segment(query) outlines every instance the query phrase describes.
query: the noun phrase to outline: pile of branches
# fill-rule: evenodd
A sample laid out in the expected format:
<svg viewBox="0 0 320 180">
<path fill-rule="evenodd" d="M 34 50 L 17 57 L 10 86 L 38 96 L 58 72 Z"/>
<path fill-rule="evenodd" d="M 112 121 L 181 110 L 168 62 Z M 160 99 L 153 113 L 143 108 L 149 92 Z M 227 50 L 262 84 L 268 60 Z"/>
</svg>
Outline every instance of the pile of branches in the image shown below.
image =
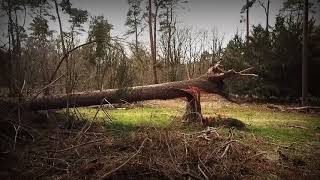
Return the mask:
<svg viewBox="0 0 320 180">
<path fill-rule="evenodd" d="M 269 161 L 263 158 L 263 153 L 259 152 L 253 148 L 236 140 L 232 128 L 227 133 L 225 130 L 209 127 L 200 132 L 186 133 L 169 128 L 168 130 L 153 128 L 142 128 L 134 131 L 124 132 L 118 132 L 114 130 L 107 130 L 102 126 L 97 124 L 87 123 L 78 129 L 67 130 L 58 126 L 53 129 L 47 129 L 45 133 L 51 135 L 43 138 L 23 152 L 26 172 L 22 173 L 24 177 L 55 179 L 146 179 L 154 178 L 160 179 L 234 179 L 251 178 L 270 173 L 274 167 Z"/>
</svg>

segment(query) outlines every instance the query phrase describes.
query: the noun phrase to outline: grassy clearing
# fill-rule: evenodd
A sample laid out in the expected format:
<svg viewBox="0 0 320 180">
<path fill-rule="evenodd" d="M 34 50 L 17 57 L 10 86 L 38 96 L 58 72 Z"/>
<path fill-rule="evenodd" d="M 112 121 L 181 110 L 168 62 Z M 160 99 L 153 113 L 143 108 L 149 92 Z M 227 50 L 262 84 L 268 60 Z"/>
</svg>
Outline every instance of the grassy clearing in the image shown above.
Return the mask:
<svg viewBox="0 0 320 180">
<path fill-rule="evenodd" d="M 95 120 L 103 122 L 103 121 L 110 122 L 110 118 L 112 122 L 107 124 L 106 127 L 109 128 L 121 130 L 130 130 L 135 129 L 141 127 L 150 127 L 165 128 L 169 126 L 177 116 L 178 116 L 182 113 L 177 110 L 171 109 L 159 107 L 160 108 L 142 107 L 136 107 L 138 108 L 126 109 L 122 109 L 106 110 L 108 117 L 105 112 L 100 110 L 96 116 L 97 109 L 93 108 L 80 108 L 79 111 L 89 120 L 93 120 L 96 115 Z"/>
<path fill-rule="evenodd" d="M 204 114 L 211 116 L 217 114 L 221 114 L 226 116 L 235 118 L 240 120 L 247 124 L 248 129 L 255 134 L 263 137 L 270 141 L 277 143 L 287 143 L 298 142 L 313 141 L 316 135 L 317 131 L 316 127 L 320 127 L 320 116 L 318 115 L 305 114 L 303 113 L 277 112 L 267 109 L 261 107 L 247 106 L 225 106 L 215 110 L 204 108 Z"/>
<path fill-rule="evenodd" d="M 212 116 L 221 115 L 238 119 L 242 121 L 247 125 L 248 131 L 253 133 L 257 136 L 260 136 L 269 141 L 275 143 L 280 143 L 305 142 L 316 141 L 316 135 L 319 131 L 320 123 L 320 115 L 311 115 L 300 113 L 276 112 L 262 107 L 248 106 L 237 106 L 227 105 L 217 108 L 203 107 L 203 114 L 206 116 Z M 166 128 L 171 126 L 176 118 L 182 116 L 184 109 L 180 108 L 152 107 L 139 107 L 131 109 L 122 109 L 108 110 L 109 115 L 113 122 L 105 127 L 121 130 L 130 130 L 142 127 L 149 127 Z M 87 119 L 92 120 L 98 109 L 90 108 L 80 108 L 79 110 Z M 100 110 L 95 120 L 102 121 L 107 118 L 104 112 Z M 182 126 L 177 127 L 189 131 L 197 129 L 198 131 L 198 127 Z"/>
</svg>

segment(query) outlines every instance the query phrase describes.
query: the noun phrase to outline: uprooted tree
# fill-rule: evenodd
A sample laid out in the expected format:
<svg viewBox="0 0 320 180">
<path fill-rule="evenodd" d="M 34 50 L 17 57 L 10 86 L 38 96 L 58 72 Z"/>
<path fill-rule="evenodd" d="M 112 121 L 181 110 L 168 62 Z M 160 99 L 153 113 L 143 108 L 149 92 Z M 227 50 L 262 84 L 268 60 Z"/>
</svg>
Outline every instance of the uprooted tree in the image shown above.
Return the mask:
<svg viewBox="0 0 320 180">
<path fill-rule="evenodd" d="M 226 93 L 224 91 L 224 84 L 223 80 L 233 77 L 256 76 L 255 74 L 246 74 L 252 68 L 249 68 L 239 72 L 232 70 L 225 71 L 217 64 L 209 69 L 207 73 L 197 78 L 188 80 L 151 85 L 131 87 L 123 89 L 110 89 L 102 91 L 84 92 L 75 93 L 68 96 L 64 94 L 60 95 L 44 96 L 18 102 L 20 107 L 27 110 L 42 110 L 66 108 L 68 102 L 70 107 L 90 106 L 108 103 L 135 102 L 139 101 L 159 99 L 164 100 L 184 97 L 187 101 L 186 111 L 184 116 L 186 120 L 191 121 L 202 120 L 200 101 L 200 92 L 213 93 L 226 97 Z M 17 100 L 11 100 L 10 101 L 6 100 L 0 104 L 2 107 L 13 108 L 18 105 Z"/>
</svg>

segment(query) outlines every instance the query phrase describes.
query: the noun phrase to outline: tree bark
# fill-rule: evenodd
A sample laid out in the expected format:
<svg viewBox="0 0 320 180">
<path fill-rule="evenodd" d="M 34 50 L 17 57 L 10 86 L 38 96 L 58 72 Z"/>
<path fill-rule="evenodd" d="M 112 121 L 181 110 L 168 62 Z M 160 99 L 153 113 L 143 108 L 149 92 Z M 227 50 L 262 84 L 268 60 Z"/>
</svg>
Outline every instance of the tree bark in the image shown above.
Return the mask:
<svg viewBox="0 0 320 180">
<path fill-rule="evenodd" d="M 251 68 L 238 72 L 233 70 L 225 71 L 220 68 L 217 65 L 210 68 L 206 74 L 194 79 L 158 84 L 142 86 L 131 87 L 123 89 L 110 89 L 102 91 L 85 92 L 81 92 L 68 95 L 64 94 L 60 95 L 38 97 L 30 101 L 26 101 L 19 106 L 24 108 L 22 109 L 31 110 L 42 110 L 66 108 L 69 102 L 69 107 L 73 107 L 90 106 L 111 103 L 132 102 L 159 99 L 164 100 L 185 97 L 187 100 L 187 110 L 184 116 L 186 120 L 202 120 L 200 101 L 200 92 L 215 93 L 225 97 L 225 95 L 223 84 L 223 80 L 235 76 L 257 76 L 253 74 L 244 74 Z M 16 100 L 10 99 L 12 100 L 0 101 L 0 109 L 3 110 L 4 108 L 9 110 L 19 105 Z"/>
<path fill-rule="evenodd" d="M 308 0 L 304 0 L 304 10 L 303 29 L 303 40 L 302 63 L 302 106 L 303 106 L 307 105 L 308 101 L 307 102 L 308 86 L 308 46 Z"/>
<path fill-rule="evenodd" d="M 153 61 L 153 66 L 154 80 L 154 84 L 158 84 L 159 82 L 157 71 L 157 22 L 158 10 L 159 8 L 157 0 L 154 0 L 155 12 L 154 11 L 153 22 L 153 54 L 154 52 Z"/>
<path fill-rule="evenodd" d="M 158 83 L 157 71 L 156 62 L 156 54 L 154 47 L 154 43 L 156 43 L 153 36 L 154 36 L 153 31 L 153 26 L 152 9 L 152 0 L 149 0 L 148 3 L 149 10 L 148 11 L 148 18 L 149 34 L 150 44 L 151 60 L 153 76 L 153 83 L 156 84 Z M 155 21 L 154 23 L 156 23 Z"/>
<path fill-rule="evenodd" d="M 270 8 L 269 10 L 270 6 L 270 0 L 268 0 L 267 4 L 266 13 L 266 32 L 270 31 L 269 30 L 269 14 L 270 10 L 269 12 Z"/>
<path fill-rule="evenodd" d="M 249 43 L 249 11 L 250 7 L 248 7 L 246 13 L 246 44 L 248 47 Z M 249 2 L 249 0 L 247 0 L 247 5 Z"/>
</svg>

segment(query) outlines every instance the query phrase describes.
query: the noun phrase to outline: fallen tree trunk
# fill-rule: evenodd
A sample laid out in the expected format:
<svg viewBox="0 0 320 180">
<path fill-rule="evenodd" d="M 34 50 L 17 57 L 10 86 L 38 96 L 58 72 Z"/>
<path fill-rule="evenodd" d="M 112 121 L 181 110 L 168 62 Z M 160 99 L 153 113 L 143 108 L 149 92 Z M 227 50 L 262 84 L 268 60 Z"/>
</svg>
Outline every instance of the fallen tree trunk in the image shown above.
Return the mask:
<svg viewBox="0 0 320 180">
<path fill-rule="evenodd" d="M 223 87 L 223 80 L 235 76 L 257 76 L 253 74 L 245 74 L 250 68 L 243 71 L 237 72 L 233 70 L 223 71 L 218 65 L 209 69 L 205 75 L 194 79 L 182 81 L 173 82 L 151 85 L 131 87 L 123 89 L 110 89 L 102 91 L 82 92 L 71 94 L 68 101 L 70 107 L 74 107 L 98 105 L 108 103 L 118 103 L 122 101 L 131 102 L 159 99 L 162 100 L 186 97 L 189 103 L 187 109 L 193 113 L 195 112 L 201 115 L 201 109 L 199 99 L 199 95 L 200 91 L 211 93 L 215 93 L 224 96 Z M 38 110 L 59 109 L 67 107 L 67 95 L 63 94 L 64 95 L 57 95 L 38 97 L 30 101 L 21 102 L 19 106 L 29 110 Z M 17 101 L 5 101 L 3 105 L 8 107 L 17 105 Z"/>
</svg>

